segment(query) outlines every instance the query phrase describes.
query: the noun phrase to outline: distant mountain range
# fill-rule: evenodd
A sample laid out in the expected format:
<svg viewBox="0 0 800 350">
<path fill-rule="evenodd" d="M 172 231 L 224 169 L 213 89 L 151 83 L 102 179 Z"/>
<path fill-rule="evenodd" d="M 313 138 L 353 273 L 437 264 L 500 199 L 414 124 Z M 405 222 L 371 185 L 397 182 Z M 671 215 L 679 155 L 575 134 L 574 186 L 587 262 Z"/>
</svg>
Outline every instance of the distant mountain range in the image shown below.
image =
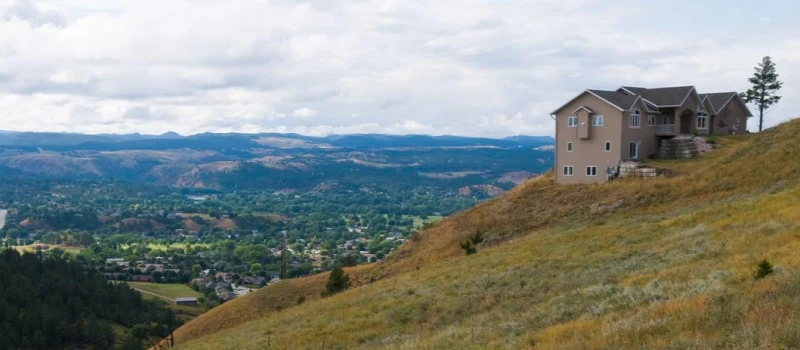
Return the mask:
<svg viewBox="0 0 800 350">
<path fill-rule="evenodd" d="M 204 133 L 186 136 L 171 132 L 159 135 L 127 134 L 90 134 L 68 133 L 0 131 L 0 146 L 43 147 L 57 149 L 91 149 L 95 150 L 106 149 L 151 149 L 182 148 L 205 149 L 261 147 L 290 148 L 328 148 L 332 147 L 360 149 L 423 147 L 475 147 L 486 146 L 506 148 L 513 147 L 535 147 L 554 143 L 554 139 L 549 136 L 513 136 L 499 139 L 476 137 L 415 135 L 358 134 L 332 135 L 324 137 L 317 137 L 294 134 L 268 133 L 249 134 L 239 133 Z"/>
<path fill-rule="evenodd" d="M 123 135 L 0 131 L 0 178 L 20 177 L 133 181 L 168 186 L 217 189 L 302 190 L 329 188 L 331 183 L 355 189 L 400 186 L 445 188 L 456 190 L 465 186 L 510 186 L 508 179 L 520 179 L 519 174 L 534 174 L 549 170 L 553 163 L 552 138 L 547 136 L 516 136 L 500 139 L 451 136 L 358 134 L 315 137 L 292 134 L 266 133 L 253 134 L 231 133 L 205 133 L 188 136 L 171 133 L 156 135 L 129 134 Z"/>
</svg>

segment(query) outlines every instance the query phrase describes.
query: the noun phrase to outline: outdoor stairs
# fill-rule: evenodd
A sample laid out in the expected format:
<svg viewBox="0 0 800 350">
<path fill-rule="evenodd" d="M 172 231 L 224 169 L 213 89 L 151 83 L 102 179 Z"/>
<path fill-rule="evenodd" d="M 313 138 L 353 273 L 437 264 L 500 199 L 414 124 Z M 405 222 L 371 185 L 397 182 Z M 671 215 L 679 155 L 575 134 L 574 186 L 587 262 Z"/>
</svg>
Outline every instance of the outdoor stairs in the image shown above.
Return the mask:
<svg viewBox="0 0 800 350">
<path fill-rule="evenodd" d="M 695 158 L 699 153 L 692 136 L 688 135 L 679 135 L 674 138 L 668 139 L 661 139 L 658 152 L 658 158 L 677 159 Z"/>
</svg>

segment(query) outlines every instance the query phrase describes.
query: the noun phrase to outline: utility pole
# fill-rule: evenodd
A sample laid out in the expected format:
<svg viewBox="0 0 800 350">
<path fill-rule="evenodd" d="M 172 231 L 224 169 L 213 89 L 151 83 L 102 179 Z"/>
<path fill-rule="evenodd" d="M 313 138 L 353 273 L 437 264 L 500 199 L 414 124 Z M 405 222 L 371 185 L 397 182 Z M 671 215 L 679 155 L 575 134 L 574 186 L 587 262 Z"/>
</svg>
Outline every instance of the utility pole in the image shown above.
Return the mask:
<svg viewBox="0 0 800 350">
<path fill-rule="evenodd" d="M 169 319 L 168 326 L 170 331 L 169 340 L 170 347 L 174 347 L 174 331 L 172 323 L 172 317 L 169 317 Z"/>
<path fill-rule="evenodd" d="M 287 255 L 287 246 L 286 242 L 287 232 L 288 231 L 284 230 L 282 232 L 283 237 L 282 238 L 282 246 L 281 265 L 280 278 L 281 280 L 286 279 Z"/>
</svg>

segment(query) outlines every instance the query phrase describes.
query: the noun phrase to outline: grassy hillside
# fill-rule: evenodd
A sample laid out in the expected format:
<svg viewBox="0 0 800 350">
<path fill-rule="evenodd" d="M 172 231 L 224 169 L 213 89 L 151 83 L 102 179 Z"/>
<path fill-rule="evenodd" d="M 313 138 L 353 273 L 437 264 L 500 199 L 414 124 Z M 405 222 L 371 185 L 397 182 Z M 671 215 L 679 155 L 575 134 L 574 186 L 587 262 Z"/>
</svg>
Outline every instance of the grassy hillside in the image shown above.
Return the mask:
<svg viewBox="0 0 800 350">
<path fill-rule="evenodd" d="M 800 308 L 800 228 L 800 121 L 793 121 L 757 135 L 719 138 L 722 148 L 693 160 L 652 162 L 674 170 L 678 176 L 651 180 L 619 180 L 605 185 L 555 186 L 549 176 L 532 179 L 501 197 L 452 216 L 423 231 L 381 263 L 347 271 L 365 285 L 331 297 L 320 298 L 326 275 L 286 281 L 212 310 L 177 330 L 176 345 L 194 349 L 239 348 L 324 348 L 328 349 L 471 348 L 782 348 L 800 348 L 800 317 L 793 310 Z M 457 244 L 479 229 L 488 235 L 475 256 L 465 256 Z M 762 279 L 754 279 L 753 270 L 763 258 L 774 264 L 776 272 Z M 306 301 L 298 306 L 297 297 L 306 296 Z"/>
</svg>

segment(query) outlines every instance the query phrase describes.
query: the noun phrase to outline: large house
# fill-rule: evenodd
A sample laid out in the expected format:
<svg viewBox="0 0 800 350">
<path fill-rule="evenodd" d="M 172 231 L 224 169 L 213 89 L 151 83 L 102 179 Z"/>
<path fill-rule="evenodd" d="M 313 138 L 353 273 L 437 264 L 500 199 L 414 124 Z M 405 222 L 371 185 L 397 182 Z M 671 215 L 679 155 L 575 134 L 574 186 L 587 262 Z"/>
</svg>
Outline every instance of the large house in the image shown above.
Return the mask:
<svg viewBox="0 0 800 350">
<path fill-rule="evenodd" d="M 656 154 L 661 140 L 676 137 L 680 135 L 737 134 L 746 132 L 747 118 L 752 116 L 746 105 L 736 92 L 699 94 L 693 86 L 663 88 L 621 87 L 615 91 L 605 90 L 586 90 L 556 110 L 550 115 L 556 120 L 556 147 L 555 178 L 557 183 L 603 183 L 617 172 L 622 161 L 645 159 Z"/>
</svg>

